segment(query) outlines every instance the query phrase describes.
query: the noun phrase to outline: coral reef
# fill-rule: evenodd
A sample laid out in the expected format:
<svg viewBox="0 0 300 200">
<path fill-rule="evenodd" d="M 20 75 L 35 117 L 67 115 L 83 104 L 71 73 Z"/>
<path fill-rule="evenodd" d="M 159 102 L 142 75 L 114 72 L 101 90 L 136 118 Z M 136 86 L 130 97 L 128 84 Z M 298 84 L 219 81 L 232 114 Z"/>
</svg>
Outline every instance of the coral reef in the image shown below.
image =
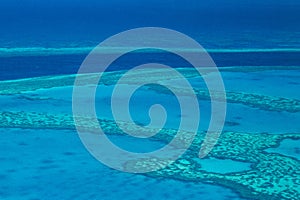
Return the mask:
<svg viewBox="0 0 300 200">
<path fill-rule="evenodd" d="M 265 149 L 278 146 L 283 139 L 300 139 L 300 134 L 291 134 L 273 135 L 265 133 L 256 134 L 250 133 L 223 132 L 216 145 L 207 157 L 209 157 L 239 161 L 252 163 L 251 169 L 241 172 L 234 172 L 225 174 L 221 174 L 204 171 L 194 159 L 199 159 L 198 154 L 200 146 L 206 133 L 198 133 L 190 147 L 182 157 L 164 169 L 146 174 L 147 176 L 172 178 L 187 181 L 194 181 L 222 185 L 233 189 L 238 192 L 244 197 L 255 199 L 297 199 L 300 195 L 300 183 L 299 179 L 300 173 L 300 164 L 299 160 L 279 154 L 265 152 Z M 8 112 L 0 112 L 0 128 L 25 128 L 48 129 L 75 129 L 73 118 L 71 115 L 53 115 L 42 113 Z M 99 119 L 100 124 L 105 133 L 115 135 L 124 135 L 113 121 L 104 119 Z M 133 160 L 127 163 L 123 168 L 132 168 L 136 167 L 140 168 L 150 162 L 154 165 L 159 165 L 167 160 L 160 160 L 155 157 L 150 160 Z M 149 139 L 154 140 L 158 140 L 167 142 L 175 135 L 177 131 L 173 129 L 162 129 L 160 133 Z M 90 124 L 88 118 L 82 117 L 82 123 L 79 121 L 79 127 L 92 132 L 97 124 Z M 190 134 L 186 132 L 185 137 L 179 138 L 179 142 L 173 147 L 180 148 L 185 147 L 186 141 Z"/>
<path fill-rule="evenodd" d="M 207 157 L 218 159 L 228 159 L 233 161 L 251 163 L 250 167 L 243 171 L 224 173 L 219 173 L 206 171 L 197 160 L 200 148 L 205 135 L 210 133 L 198 132 L 190 147 L 187 142 L 192 134 L 186 130 L 174 144 L 174 148 L 188 148 L 184 155 L 164 169 L 148 173 L 143 175 L 154 177 L 163 177 L 187 181 L 200 182 L 225 186 L 234 190 L 245 198 L 264 200 L 273 199 L 299 199 L 300 193 L 300 161 L 295 158 L 280 154 L 268 152 L 267 149 L 278 147 L 283 140 L 300 140 L 300 133 L 286 133 L 282 134 L 254 133 L 223 131 L 217 143 Z M 18 111 L 8 112 L 2 108 L 0 112 L 0 128 L 45 129 L 64 129 L 75 130 L 74 117 L 69 114 L 56 114 Z M 15 95 L 20 101 L 25 99 L 33 102 L 39 100 L 53 100 L 46 97 L 31 94 L 31 92 L 40 89 L 47 89 L 58 87 L 73 86 L 76 75 L 64 75 L 5 81 L 0 81 L 0 95 Z M 233 91 L 226 91 L 227 101 L 231 103 L 240 104 L 257 109 L 279 112 L 288 112 L 293 113 L 300 112 L 300 100 L 266 95 Z M 76 128 L 93 133 L 99 125 L 106 134 L 115 135 L 126 135 L 118 127 L 114 121 L 106 119 L 99 119 L 95 122 L 86 116 L 76 116 Z M 150 70 L 149 73 L 136 73 L 131 79 L 127 80 L 126 84 L 137 84 L 150 77 L 161 76 L 168 85 L 183 95 L 188 95 L 185 88 L 172 85 L 173 77 L 161 70 Z M 267 67 L 233 67 L 219 68 L 224 72 L 254 72 L 268 70 L 299 70 L 300 67 Z M 123 168 L 137 168 L 150 167 L 145 163 L 150 163 L 155 166 L 169 161 L 153 157 L 152 159 L 132 160 L 125 164 Z M 177 134 L 177 130 L 164 128 L 157 134 L 149 139 L 168 143 Z M 99 84 L 114 85 L 125 71 L 105 72 Z M 195 88 L 194 91 L 199 99 L 209 100 L 211 94 L 218 98 L 218 92 L 209 93 L 206 88 Z M 200 76 L 195 69 L 188 69 L 181 68 L 176 69 L 187 78 Z M 96 73 L 80 75 L 84 84 L 94 84 L 97 77 Z M 171 93 L 166 88 L 147 84 L 146 89 L 161 93 Z M 228 121 L 227 126 L 237 126 L 238 122 Z M 122 122 L 129 129 L 133 128 L 126 122 Z M 208 69 L 206 73 L 210 73 Z"/>
<path fill-rule="evenodd" d="M 241 92 L 231 91 L 226 90 L 226 100 L 230 103 L 237 103 L 256 108 L 265 110 L 282 112 L 283 111 L 294 113 L 300 111 L 300 100 L 295 99 L 258 94 Z M 21 94 L 25 92 L 32 91 L 43 88 L 48 88 L 68 86 L 73 86 L 76 75 L 63 75 L 65 76 L 55 76 L 41 77 L 8 81 L 0 81 L 0 94 L 4 95 Z M 138 84 L 145 79 L 149 79 L 149 77 L 154 77 L 158 76 L 163 77 L 167 85 L 183 95 L 187 95 L 186 89 L 179 86 L 175 86 L 172 84 L 168 84 L 168 80 L 172 80 L 173 76 L 165 72 L 161 69 L 154 69 L 147 73 L 143 72 L 137 72 L 131 79 L 127 80 L 126 84 Z M 100 84 L 110 85 L 114 85 L 119 79 L 123 75 L 124 71 L 115 71 L 113 72 L 105 72 L 102 77 Z M 214 91 L 210 94 L 206 88 L 196 88 L 194 90 L 199 99 L 209 99 L 212 94 L 217 100 L 219 95 L 217 91 Z M 85 74 L 83 75 L 77 75 L 81 77 L 81 82 L 87 85 L 97 83 L 97 74 Z M 199 76 L 199 75 L 195 69 L 181 68 L 176 69 L 187 78 L 191 78 Z M 171 93 L 168 89 L 154 85 L 147 85 L 148 89 L 156 91 L 160 93 Z M 220 68 L 220 70 L 229 71 L 231 70 L 236 71 L 238 70 L 247 72 L 247 67 L 233 68 Z M 264 68 L 259 68 L 256 70 L 270 70 L 266 67 Z M 299 68 L 295 66 L 294 70 L 299 69 Z M 208 69 L 206 73 L 210 73 Z"/>
</svg>

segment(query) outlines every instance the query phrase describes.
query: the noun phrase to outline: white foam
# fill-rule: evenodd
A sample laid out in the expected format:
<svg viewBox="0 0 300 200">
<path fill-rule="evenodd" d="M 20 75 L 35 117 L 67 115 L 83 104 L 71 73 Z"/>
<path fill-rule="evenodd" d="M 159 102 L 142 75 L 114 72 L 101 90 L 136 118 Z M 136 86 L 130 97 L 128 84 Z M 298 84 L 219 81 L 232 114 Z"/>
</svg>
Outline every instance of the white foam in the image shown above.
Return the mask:
<svg viewBox="0 0 300 200">
<path fill-rule="evenodd" d="M 5 48 L 0 48 L 0 57 L 24 56 L 31 56 L 54 55 L 59 55 L 82 54 L 88 54 L 95 47 L 90 47 L 65 47 L 57 48 L 35 47 L 27 47 Z M 267 52 L 300 52 L 300 48 L 235 48 L 231 49 L 206 49 L 207 52 L 212 53 L 244 53 Z M 127 47 L 107 47 L 99 49 L 99 53 L 118 53 L 123 51 Z M 193 53 L 199 50 L 194 49 L 190 49 L 170 48 L 169 51 L 185 52 L 189 52 Z M 154 49 L 150 50 L 143 47 L 136 47 L 136 49 L 139 49 L 139 52 L 160 52 L 158 49 L 157 51 Z"/>
</svg>

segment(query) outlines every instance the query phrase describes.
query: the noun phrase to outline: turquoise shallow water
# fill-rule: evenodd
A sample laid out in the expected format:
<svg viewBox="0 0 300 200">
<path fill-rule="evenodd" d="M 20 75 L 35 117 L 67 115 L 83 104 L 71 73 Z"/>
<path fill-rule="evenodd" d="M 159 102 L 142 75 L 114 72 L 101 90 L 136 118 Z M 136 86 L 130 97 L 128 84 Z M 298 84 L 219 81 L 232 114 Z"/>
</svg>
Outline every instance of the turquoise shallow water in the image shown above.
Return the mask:
<svg viewBox="0 0 300 200">
<path fill-rule="evenodd" d="M 240 199 L 237 194 L 230 190 L 217 186 L 198 183 L 178 181 L 174 180 L 149 178 L 144 176 L 118 172 L 103 165 L 93 158 L 82 145 L 75 132 L 71 131 L 41 130 L 15 129 L 1 129 L 1 147 L 3 150 L 0 155 L 1 163 L 1 168 L 0 172 L 1 180 L 1 187 L 0 191 L 1 199 L 75 199 L 118 199 L 124 195 L 128 199 L 154 199 L 163 198 L 180 199 L 184 198 L 189 199 Z M 122 141 L 126 143 L 126 139 Z"/>
<path fill-rule="evenodd" d="M 241 162 L 239 162 L 227 159 L 195 159 L 195 161 L 199 163 L 203 168 L 206 171 L 223 174 L 235 172 L 246 171 L 250 169 L 251 163 Z"/>
<path fill-rule="evenodd" d="M 2 151 L 0 155 L 1 164 L 0 175 L 1 188 L 0 193 L 2 199 L 75 199 L 117 199 L 125 195 L 127 199 L 237 199 L 253 198 L 246 195 L 245 190 L 233 184 L 229 186 L 223 183 L 211 180 L 205 183 L 201 178 L 189 181 L 170 175 L 165 177 L 160 175 L 138 175 L 119 172 L 109 168 L 93 158 L 84 147 L 74 129 L 63 125 L 65 119 L 61 118 L 62 124 L 55 128 L 42 129 L 38 127 L 39 121 L 33 122 L 22 120 L 14 122 L 10 125 L 2 125 L 0 141 Z M 271 107 L 262 107 L 259 102 L 248 104 L 243 101 L 228 102 L 227 114 L 224 131 L 233 131 L 232 140 L 223 151 L 228 153 L 244 146 L 241 139 L 237 139 L 234 135 L 240 133 L 246 133 L 250 135 L 265 133 L 279 135 L 289 133 L 299 133 L 299 111 L 293 112 L 282 109 L 281 111 L 275 110 Z M 42 88 L 29 82 L 36 79 L 24 79 L 19 85 L 6 91 L 9 95 L 3 90 L 0 99 L 0 108 L 1 116 L 5 116 L 5 112 L 43 113 L 55 115 L 72 115 L 72 85 L 61 86 L 57 85 L 51 86 L 51 81 L 45 81 L 44 88 L 30 91 L 30 87 Z M 227 89 L 235 94 L 245 93 L 268 96 L 268 98 L 279 96 L 285 98 L 279 106 L 286 106 L 286 99 L 299 99 L 299 94 L 293 91 L 299 83 L 299 70 L 290 70 L 290 77 L 287 70 L 267 70 L 251 72 L 243 71 L 243 67 L 237 70 L 221 72 Z M 164 93 L 158 90 L 149 90 L 144 87 L 133 95 L 132 116 L 141 124 L 147 124 L 149 120 L 147 113 L 149 106 L 154 103 L 162 103 L 168 112 L 168 118 L 165 128 L 171 128 L 176 129 L 181 116 L 178 110 L 178 103 L 172 95 Z M 195 157 L 194 161 L 199 164 L 198 169 L 208 173 L 212 176 L 224 175 L 230 177 L 237 177 L 254 169 L 263 171 L 269 168 L 257 167 L 251 157 L 241 160 L 244 156 L 240 154 L 236 157 L 221 156 L 222 154 L 214 154 L 203 160 Z M 109 135 L 109 138 L 116 144 L 125 149 L 137 152 L 145 152 L 160 148 L 166 144 L 164 140 L 147 140 L 134 139 L 128 136 Z M 114 86 L 97 86 L 96 107 L 98 118 L 113 119 L 109 108 L 110 104 L 109 98 Z M 268 148 L 265 152 L 274 153 L 299 159 L 297 149 L 300 141 L 287 139 L 282 141 L 278 147 Z M 210 103 L 199 96 L 201 115 L 199 131 L 206 130 L 210 111 Z M 189 80 L 197 89 L 203 87 L 202 79 L 195 77 Z M 258 149 L 259 138 L 249 145 L 253 152 Z M 17 94 L 19 86 L 24 87 L 29 89 Z M 82 102 L 88 102 L 88 98 L 83 96 Z M 293 83 L 289 89 L 284 90 L 291 82 Z M 69 76 L 61 77 L 61 83 Z M 228 99 L 232 98 L 232 93 L 228 93 Z M 1 82 L 5 85 L 12 82 Z M 267 101 L 271 105 L 274 101 Z M 297 108 L 297 103 L 292 107 Z M 121 101 L 123 97 L 118 95 Z M 274 162 L 274 166 L 280 165 Z M 41 117 L 41 122 L 45 120 Z M 294 187 L 299 186 L 290 184 Z"/>
<path fill-rule="evenodd" d="M 299 161 L 300 159 L 299 142 L 299 140 L 294 140 L 286 139 L 281 142 L 279 147 L 275 148 L 273 148 L 267 149 L 268 152 L 281 154 L 298 159 Z"/>
<path fill-rule="evenodd" d="M 288 77 L 288 71 L 282 70 L 268 70 L 266 71 L 248 73 L 242 72 L 222 72 L 224 83 L 227 91 L 260 94 L 271 96 L 276 96 L 295 99 L 300 99 L 298 90 L 299 84 L 300 70 L 293 70 Z M 260 109 L 240 103 L 234 103 L 228 102 L 226 122 L 224 129 L 241 132 L 267 132 L 272 134 L 285 133 L 296 133 L 300 128 L 299 120 L 300 116 L 299 112 L 292 113 L 288 112 L 276 112 L 268 110 Z M 40 89 L 11 96 L 1 96 L 0 102 L 1 108 L 5 111 L 47 112 L 52 114 L 61 113 L 72 114 L 72 86 L 65 87 L 55 87 L 47 89 Z M 165 94 L 160 94 L 155 91 L 150 91 L 142 88 L 135 93 L 132 99 L 131 105 L 134 109 L 131 110 L 133 119 L 137 119 L 137 122 L 147 124 L 149 121 L 148 110 L 151 105 L 155 103 L 160 103 L 165 106 L 171 119 L 167 121 L 166 128 L 177 128 L 181 116 L 178 102 L 175 97 Z M 113 119 L 110 106 L 110 96 L 115 86 L 99 86 L 97 90 L 96 104 L 98 117 L 101 118 Z M 200 130 L 206 130 L 209 122 L 210 108 L 210 102 L 205 100 L 199 99 L 201 116 Z M 197 88 L 205 86 L 202 79 L 198 77 L 189 79 L 192 85 Z M 257 80 L 252 80 L 254 76 Z M 176 81 L 172 83 L 176 84 Z"/>
</svg>

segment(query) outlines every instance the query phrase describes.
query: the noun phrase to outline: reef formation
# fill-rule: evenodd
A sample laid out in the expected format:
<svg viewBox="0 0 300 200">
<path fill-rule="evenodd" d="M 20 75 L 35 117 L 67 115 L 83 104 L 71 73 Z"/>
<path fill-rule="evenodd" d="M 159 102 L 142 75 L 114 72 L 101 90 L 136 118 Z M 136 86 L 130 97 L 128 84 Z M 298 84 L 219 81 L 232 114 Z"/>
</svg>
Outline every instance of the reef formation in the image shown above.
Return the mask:
<svg viewBox="0 0 300 200">
<path fill-rule="evenodd" d="M 300 140 L 300 133 L 268 134 L 270 133 L 253 133 L 226 131 L 222 133 L 217 143 L 206 158 L 227 159 L 240 162 L 251 163 L 250 169 L 238 172 L 220 173 L 206 171 L 197 160 L 200 148 L 206 134 L 210 133 L 198 132 L 191 146 L 187 146 L 187 141 L 192 134 L 187 131 L 183 137 L 179 138 L 178 143 L 174 144 L 174 148 L 188 148 L 186 152 L 177 160 L 165 168 L 160 170 L 143 174 L 147 176 L 170 178 L 185 181 L 200 182 L 225 186 L 239 193 L 242 197 L 261 200 L 274 199 L 299 199 L 300 193 L 300 162 L 298 159 L 277 153 L 272 153 L 265 151 L 269 148 L 277 148 L 284 139 Z M 0 114 L 0 128 L 47 129 L 64 129 L 75 130 L 75 123 L 72 115 L 68 114 L 55 114 L 32 112 L 17 111 L 13 112 L 3 110 L 2 107 Z M 296 99 L 277 97 L 265 95 L 232 91 L 227 91 L 227 101 L 269 111 L 294 113 L 300 111 L 300 101 Z M 23 94 L 43 88 L 44 89 L 58 87 L 73 86 L 76 75 L 68 75 L 64 76 L 42 77 L 35 78 L 0 82 L 0 95 L 18 95 Z M 113 135 L 125 135 L 112 120 L 104 119 L 98 119 L 98 123 L 93 123 L 88 116 L 79 116 L 81 120 L 77 121 L 76 127 L 92 133 L 99 124 L 106 134 Z M 132 160 L 123 166 L 125 168 L 142 168 L 151 164 L 156 166 L 168 161 L 153 157 L 147 160 Z M 176 134 L 177 130 L 164 128 L 159 133 L 148 140 L 157 140 L 167 144 Z M 123 72 L 108 72 L 103 75 L 103 79 L 99 84 L 112 85 L 121 77 Z M 208 99 L 210 95 L 207 90 L 197 88 L 195 92 L 199 99 Z M 194 70 L 186 69 L 177 69 L 186 77 L 190 78 L 198 76 Z M 86 74 L 84 75 L 78 75 L 86 78 L 86 84 L 93 83 L 98 76 L 94 74 Z M 135 78 L 129 80 L 127 84 L 136 84 L 146 77 L 141 74 L 137 74 Z M 150 85 L 147 89 L 162 93 L 169 92 L 163 88 Z M 158 73 L 164 76 L 167 81 L 173 78 L 160 71 L 154 71 L 152 75 Z M 175 87 L 181 94 L 185 95 L 185 88 Z M 236 68 L 227 68 L 223 71 L 236 71 Z M 130 129 L 130 124 L 123 123 Z M 269 70 L 260 67 L 258 70 Z"/>
</svg>

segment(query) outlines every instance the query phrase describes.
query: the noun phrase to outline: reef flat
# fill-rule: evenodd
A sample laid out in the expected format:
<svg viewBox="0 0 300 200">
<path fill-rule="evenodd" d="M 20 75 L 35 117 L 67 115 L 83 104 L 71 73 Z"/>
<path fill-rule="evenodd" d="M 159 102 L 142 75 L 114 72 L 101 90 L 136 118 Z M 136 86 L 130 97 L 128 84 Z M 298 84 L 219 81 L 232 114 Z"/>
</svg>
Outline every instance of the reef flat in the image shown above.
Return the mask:
<svg viewBox="0 0 300 200">
<path fill-rule="evenodd" d="M 205 171 L 197 161 L 200 147 L 206 133 L 202 132 L 197 134 L 191 146 L 182 157 L 167 167 L 161 170 L 144 174 L 153 177 L 163 177 L 177 179 L 184 181 L 193 181 L 221 185 L 231 188 L 239 193 L 244 197 L 254 199 L 297 199 L 300 195 L 300 182 L 299 178 L 300 174 L 300 164 L 299 160 L 284 155 L 266 152 L 265 149 L 278 147 L 281 141 L 285 139 L 291 139 L 296 140 L 300 139 L 300 133 L 288 133 L 279 135 L 275 135 L 264 133 L 240 133 L 227 131 L 222 133 L 217 143 L 208 156 L 209 158 L 228 159 L 236 161 L 252 163 L 251 169 L 240 172 L 235 172 L 222 174 Z M 52 115 L 44 113 L 8 112 L 0 112 L 0 128 L 19 128 L 42 129 L 75 129 L 74 121 L 72 116 L 67 114 L 61 114 Z M 105 119 L 99 119 L 99 124 L 90 124 L 88 118 L 82 116 L 82 122 L 79 121 L 78 127 L 91 132 L 100 124 L 105 133 L 113 135 L 124 135 L 113 121 Z M 133 160 L 125 164 L 124 168 L 143 168 L 146 162 L 156 165 L 166 161 L 153 158 L 150 160 Z M 160 133 L 149 139 L 163 141 L 167 143 L 178 132 L 174 129 L 162 129 Z M 186 141 L 191 134 L 187 131 L 183 137 L 179 138 L 179 142 L 173 147 L 178 148 L 185 147 Z M 126 125 L 130 128 L 129 124 Z"/>
<path fill-rule="evenodd" d="M 0 81 L 0 94 L 16 94 L 28 91 L 32 91 L 43 88 L 47 88 L 69 86 L 73 86 L 76 76 L 80 76 L 85 77 L 86 84 L 94 83 L 98 74 L 81 74 L 76 75 L 74 74 L 72 75 L 65 75 L 49 76 L 29 78 L 13 80 Z M 221 72 L 246 72 L 244 73 L 252 72 L 272 70 L 300 70 L 300 66 L 253 66 L 249 67 L 245 66 L 241 67 L 239 66 L 229 67 L 217 68 Z M 137 74 L 128 84 L 138 83 L 142 80 L 146 78 L 152 77 L 157 74 L 165 79 L 172 79 L 172 76 L 165 72 L 161 69 L 153 69 L 146 74 L 142 72 Z M 120 71 L 104 72 L 101 83 L 108 85 L 115 84 L 120 77 L 126 72 L 120 69 Z M 184 77 L 189 78 L 198 77 L 199 73 L 195 69 L 191 68 L 176 68 L 177 71 L 181 73 Z M 209 68 L 201 71 L 205 72 L 209 73 Z"/>
<path fill-rule="evenodd" d="M 20 94 L 41 89 L 47 89 L 55 87 L 73 86 L 76 76 L 80 76 L 81 84 L 88 85 L 97 83 L 98 74 L 83 74 L 79 75 L 75 75 L 53 76 L 32 78 L 7 81 L 0 81 L 0 95 L 7 95 Z M 259 94 L 233 91 L 226 90 L 226 100 L 231 103 L 243 104 L 243 105 L 265 110 L 282 112 L 282 111 L 294 113 L 300 111 L 300 100 L 296 99 Z M 165 84 L 171 87 L 179 93 L 183 95 L 187 94 L 186 89 L 179 86 L 168 83 L 168 81 L 172 81 L 174 77 L 162 69 L 153 69 L 146 73 L 143 71 L 137 72 L 129 79 L 123 83 L 130 84 L 139 84 L 143 82 L 143 80 L 159 76 L 163 79 Z M 126 71 L 115 71 L 113 72 L 104 72 L 100 84 L 111 85 L 115 85 L 125 72 Z M 199 99 L 210 99 L 211 94 L 218 99 L 218 92 L 214 91 L 210 94 L 206 88 L 194 88 L 195 93 Z M 178 71 L 187 78 L 191 78 L 200 76 L 195 69 L 183 68 L 177 68 Z M 220 68 L 221 71 L 244 72 L 248 72 L 248 67 L 230 67 L 226 68 Z M 148 89 L 156 91 L 160 93 L 170 93 L 168 89 L 154 85 L 147 85 Z M 262 70 L 283 69 L 279 67 L 262 67 L 256 69 L 257 71 Z M 290 70 L 299 70 L 300 67 L 290 67 Z M 210 69 L 206 69 L 206 73 L 210 73 Z M 255 69 L 251 69 L 251 71 L 255 71 Z"/>
</svg>

